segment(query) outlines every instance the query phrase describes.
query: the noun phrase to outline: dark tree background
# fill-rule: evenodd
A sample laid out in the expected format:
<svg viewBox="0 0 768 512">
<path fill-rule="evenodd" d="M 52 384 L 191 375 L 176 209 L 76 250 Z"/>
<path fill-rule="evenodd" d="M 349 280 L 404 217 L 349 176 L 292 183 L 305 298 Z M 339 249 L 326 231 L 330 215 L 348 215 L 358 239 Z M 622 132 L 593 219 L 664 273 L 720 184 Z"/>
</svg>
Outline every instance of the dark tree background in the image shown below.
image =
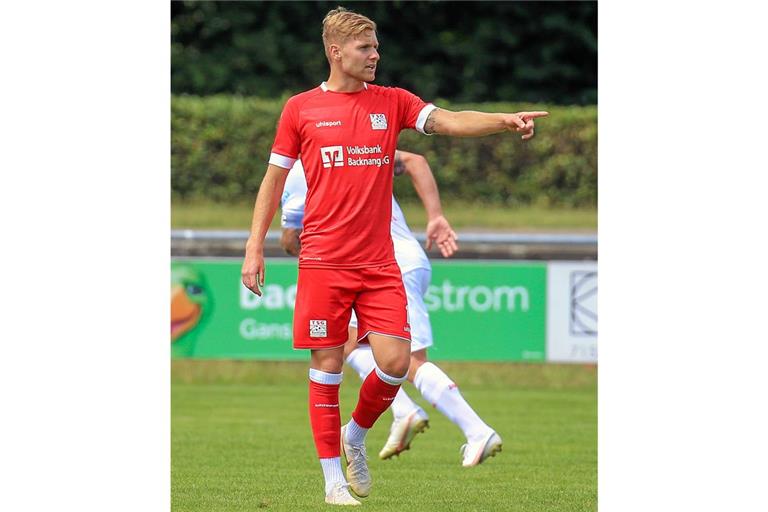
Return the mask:
<svg viewBox="0 0 768 512">
<path fill-rule="evenodd" d="M 322 49 L 321 22 L 327 11 L 340 5 L 368 16 L 377 23 L 382 60 L 377 73 L 376 84 L 402 86 L 430 101 L 442 98 L 462 102 L 505 101 L 568 104 L 595 104 L 597 100 L 597 2 L 404 2 L 171 2 L 172 42 L 172 93 L 204 95 L 227 93 L 264 97 L 276 97 L 309 89 L 328 77 L 328 66 Z"/>
</svg>

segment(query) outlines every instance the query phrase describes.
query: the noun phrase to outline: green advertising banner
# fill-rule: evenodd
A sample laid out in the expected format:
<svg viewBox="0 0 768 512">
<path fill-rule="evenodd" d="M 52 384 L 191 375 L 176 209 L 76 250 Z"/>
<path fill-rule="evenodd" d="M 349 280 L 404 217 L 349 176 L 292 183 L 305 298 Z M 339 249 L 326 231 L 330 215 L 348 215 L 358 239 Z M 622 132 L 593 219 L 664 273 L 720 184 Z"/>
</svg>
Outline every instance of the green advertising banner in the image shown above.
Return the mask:
<svg viewBox="0 0 768 512">
<path fill-rule="evenodd" d="M 292 321 L 296 290 L 297 267 L 295 258 L 267 259 L 267 278 L 263 296 L 258 297 L 245 288 L 240 281 L 241 260 L 184 259 L 172 261 L 171 306 L 171 344 L 173 357 L 287 360 L 309 360 L 309 351 L 292 349 Z M 429 349 L 430 358 L 435 360 L 516 361 L 545 361 L 546 289 L 546 264 L 502 262 L 446 260 L 433 262 L 432 283 L 425 298 L 433 328 L 434 346 Z"/>
<path fill-rule="evenodd" d="M 436 360 L 492 361 L 496 360 L 515 361 L 545 361 L 546 289 L 546 263 L 515 263 L 507 262 L 444 260 L 433 262 L 432 279 L 425 300 L 432 324 L 434 345 L 429 350 L 430 358 Z"/>
</svg>

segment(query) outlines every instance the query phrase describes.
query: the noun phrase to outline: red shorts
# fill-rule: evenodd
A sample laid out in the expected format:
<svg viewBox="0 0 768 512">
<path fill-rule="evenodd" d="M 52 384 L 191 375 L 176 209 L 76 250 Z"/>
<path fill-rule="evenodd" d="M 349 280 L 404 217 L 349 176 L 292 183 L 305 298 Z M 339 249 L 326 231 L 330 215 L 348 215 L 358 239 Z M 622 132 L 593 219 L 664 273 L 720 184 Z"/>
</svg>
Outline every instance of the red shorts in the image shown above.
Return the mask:
<svg viewBox="0 0 768 512">
<path fill-rule="evenodd" d="M 398 338 L 410 342 L 410 330 L 407 311 L 407 300 L 399 267 L 394 264 L 371 268 L 351 269 L 299 268 L 293 327 L 293 346 L 297 349 L 326 349 L 344 345 L 348 338 L 348 327 L 353 307 L 358 319 L 358 338 L 365 338 L 361 342 L 365 343 L 370 332 Z"/>
</svg>

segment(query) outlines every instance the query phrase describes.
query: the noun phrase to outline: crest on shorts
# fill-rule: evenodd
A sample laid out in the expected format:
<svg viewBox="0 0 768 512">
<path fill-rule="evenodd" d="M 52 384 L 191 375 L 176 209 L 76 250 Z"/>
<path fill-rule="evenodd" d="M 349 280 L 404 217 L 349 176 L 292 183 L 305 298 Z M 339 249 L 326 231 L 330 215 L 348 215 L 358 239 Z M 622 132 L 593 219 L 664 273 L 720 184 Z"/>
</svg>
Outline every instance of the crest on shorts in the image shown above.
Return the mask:
<svg viewBox="0 0 768 512">
<path fill-rule="evenodd" d="M 371 126 L 373 130 L 387 130 L 387 122 L 385 114 L 380 113 L 378 114 L 370 114 Z"/>
<path fill-rule="evenodd" d="M 309 323 L 310 337 L 321 338 L 327 337 L 327 320 L 310 320 Z"/>
</svg>

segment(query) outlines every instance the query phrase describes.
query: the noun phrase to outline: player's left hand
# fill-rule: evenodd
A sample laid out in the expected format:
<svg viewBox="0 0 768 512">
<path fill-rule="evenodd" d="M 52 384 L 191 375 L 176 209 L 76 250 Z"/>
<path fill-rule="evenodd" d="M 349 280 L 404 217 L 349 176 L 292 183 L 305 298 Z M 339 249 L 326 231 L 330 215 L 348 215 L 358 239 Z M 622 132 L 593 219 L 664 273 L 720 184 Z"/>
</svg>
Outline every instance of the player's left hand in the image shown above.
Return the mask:
<svg viewBox="0 0 768 512">
<path fill-rule="evenodd" d="M 426 249 L 431 250 L 433 243 L 436 243 L 441 252 L 442 256 L 446 258 L 450 257 L 458 250 L 458 246 L 456 242 L 458 238 L 456 234 L 445 217 L 441 215 L 430 220 L 427 225 L 426 234 L 427 238 L 426 245 Z"/>
</svg>

